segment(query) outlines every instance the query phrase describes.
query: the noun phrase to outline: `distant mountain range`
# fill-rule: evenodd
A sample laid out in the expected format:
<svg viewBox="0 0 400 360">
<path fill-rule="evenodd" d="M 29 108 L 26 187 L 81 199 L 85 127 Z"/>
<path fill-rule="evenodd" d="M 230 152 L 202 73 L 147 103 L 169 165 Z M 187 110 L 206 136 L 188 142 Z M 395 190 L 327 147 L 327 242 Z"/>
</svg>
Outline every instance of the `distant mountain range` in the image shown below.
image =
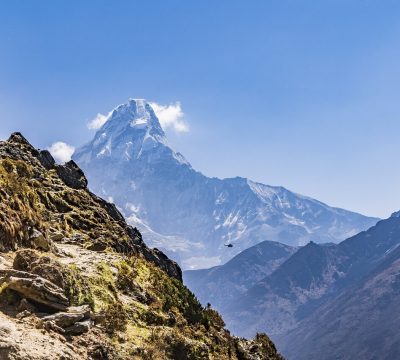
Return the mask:
<svg viewBox="0 0 400 360">
<path fill-rule="evenodd" d="M 194 169 L 184 157 L 169 146 L 164 132 L 150 104 L 143 100 L 132 100 L 113 109 L 105 123 L 96 133 L 93 140 L 76 151 L 73 158 L 84 170 L 89 180 L 89 186 L 94 192 L 115 202 L 131 223 L 139 228 L 149 245 L 158 247 L 182 264 L 185 269 L 204 268 L 224 263 L 242 251 L 265 240 L 279 241 L 291 246 L 304 245 L 311 240 L 319 243 L 340 241 L 373 225 L 378 219 L 331 207 L 318 201 L 292 192 L 282 187 L 264 185 L 240 177 L 227 179 L 209 178 Z M 232 248 L 224 247 L 226 243 L 233 244 Z"/>
<path fill-rule="evenodd" d="M 327 360 L 358 359 L 372 360 L 377 359 L 383 360 L 400 359 L 400 334 L 399 330 L 400 314 L 400 221 L 399 214 L 394 214 L 390 219 L 381 222 L 370 230 L 344 242 L 342 248 L 348 255 L 348 259 L 344 261 L 344 273 L 336 287 L 342 291 L 335 292 L 310 316 L 301 321 L 295 329 L 284 336 L 280 337 L 280 346 L 284 351 L 289 359 L 308 360 L 315 360 L 323 358 Z"/>
<path fill-rule="evenodd" d="M 225 264 L 208 269 L 196 270 L 189 270 L 184 272 L 184 282 L 196 295 L 201 302 L 205 305 L 209 302 L 216 308 L 221 308 L 226 304 L 237 299 L 239 295 L 243 294 L 259 281 L 270 274 L 295 252 L 298 248 L 285 245 L 277 242 L 265 241 L 243 251 Z"/>
<path fill-rule="evenodd" d="M 85 170 L 92 190 L 116 203 L 130 223 L 138 227 L 149 245 L 160 248 L 183 265 L 185 282 L 205 306 L 208 302 L 223 314 L 228 327 L 234 334 L 249 337 L 260 331 L 268 332 L 288 360 L 324 359 L 335 360 L 360 358 L 368 360 L 400 358 L 400 338 L 398 332 L 400 289 L 400 213 L 393 214 L 389 219 L 381 221 L 345 210 L 330 207 L 316 200 L 291 192 L 284 188 L 260 184 L 244 178 L 219 179 L 207 177 L 195 170 L 183 156 L 171 148 L 150 104 L 143 100 L 130 100 L 112 111 L 94 139 L 75 153 L 74 160 Z"/>
<path fill-rule="evenodd" d="M 338 244 L 318 244 L 311 242 L 292 254 L 284 255 L 280 258 L 283 262 L 263 278 L 251 286 L 243 287 L 241 277 L 238 273 L 234 273 L 230 262 L 223 266 L 215 269 L 185 272 L 184 277 L 188 284 L 199 296 L 201 301 L 206 302 L 215 300 L 215 307 L 223 314 L 229 328 L 236 334 L 244 337 L 259 331 L 268 331 L 282 353 L 289 359 L 301 360 L 316 359 L 400 359 L 400 335 L 398 331 L 400 290 L 400 213 L 396 213 L 386 220 L 381 221 L 367 231 L 362 232 Z M 244 269 L 245 274 L 257 273 L 260 263 L 268 264 L 271 251 L 269 243 L 264 243 L 266 253 L 258 257 L 254 247 L 235 257 L 235 269 Z M 227 281 L 228 288 L 239 289 L 230 296 L 222 281 Z"/>
</svg>

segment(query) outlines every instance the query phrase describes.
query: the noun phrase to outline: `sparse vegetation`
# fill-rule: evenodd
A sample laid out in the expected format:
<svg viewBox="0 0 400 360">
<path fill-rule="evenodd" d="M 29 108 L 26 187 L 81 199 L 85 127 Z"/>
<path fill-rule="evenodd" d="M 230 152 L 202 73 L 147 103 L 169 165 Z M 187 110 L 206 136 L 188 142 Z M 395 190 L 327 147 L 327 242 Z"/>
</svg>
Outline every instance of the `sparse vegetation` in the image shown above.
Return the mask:
<svg viewBox="0 0 400 360">
<path fill-rule="evenodd" d="M 0 251 L 11 251 L 14 257 L 14 271 L 28 272 L 51 282 L 58 287 L 71 306 L 90 305 L 96 322 L 104 331 L 97 330 L 86 341 L 101 341 L 103 345 L 84 350 L 100 356 L 109 356 L 103 354 L 117 354 L 122 359 L 187 359 L 192 360 L 215 359 L 238 359 L 236 341 L 224 328 L 225 324 L 219 314 L 210 307 L 204 308 L 193 294 L 183 284 L 174 273 L 169 275 L 152 259 L 145 256 L 151 252 L 141 241 L 140 234 L 126 225 L 105 203 L 86 190 L 68 187 L 57 174 L 56 168 L 45 170 L 34 156 L 35 150 L 25 143 L 18 145 L 12 144 L 20 149 L 21 159 L 8 157 L 0 161 Z M 31 249 L 30 238 L 34 229 L 46 240 L 56 233 L 64 241 L 54 244 L 43 252 Z M 64 250 L 65 243 L 81 250 L 75 261 L 71 262 Z M 259 335 L 257 341 L 267 345 L 269 339 Z M 4 281 L 0 286 L 0 292 L 7 293 L 7 285 Z M 86 263 L 82 265 L 79 256 L 87 256 Z M 20 247 L 28 249 L 16 251 Z"/>
<path fill-rule="evenodd" d="M 0 249 L 15 249 L 26 241 L 30 228 L 34 227 L 46 231 L 46 226 L 43 220 L 42 208 L 33 188 L 29 184 L 30 179 L 28 178 L 32 173 L 32 168 L 24 162 L 20 160 L 13 161 L 9 159 L 0 161 Z"/>
<path fill-rule="evenodd" d="M 121 332 L 125 331 L 127 327 L 128 317 L 128 313 L 127 311 L 121 302 L 116 302 L 109 304 L 106 308 L 104 313 L 105 321 L 104 323 L 106 331 L 111 335 L 115 334 L 117 332 Z"/>
<path fill-rule="evenodd" d="M 95 304 L 94 302 L 93 295 L 91 291 L 89 282 L 86 278 L 81 275 L 81 271 L 74 265 L 70 265 L 65 271 L 65 275 L 66 285 L 65 289 L 67 297 L 69 298 L 71 305 L 76 306 L 87 304 L 93 309 Z"/>
</svg>

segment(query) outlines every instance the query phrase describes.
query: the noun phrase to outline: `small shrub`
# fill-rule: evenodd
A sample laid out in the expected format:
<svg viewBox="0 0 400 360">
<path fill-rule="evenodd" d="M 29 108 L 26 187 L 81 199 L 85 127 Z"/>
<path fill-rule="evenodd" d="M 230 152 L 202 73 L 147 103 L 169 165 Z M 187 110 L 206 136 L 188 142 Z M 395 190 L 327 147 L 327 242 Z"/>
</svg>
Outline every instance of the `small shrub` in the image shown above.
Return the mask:
<svg viewBox="0 0 400 360">
<path fill-rule="evenodd" d="M 209 360 L 209 353 L 206 344 L 194 342 L 185 338 L 177 329 L 174 329 L 171 335 L 167 337 L 166 341 L 168 345 L 168 349 L 167 351 L 171 359 L 199 360 Z"/>
<path fill-rule="evenodd" d="M 19 161 L 16 162 L 16 171 L 19 178 L 24 178 L 26 179 L 32 177 L 32 171 L 24 161 L 19 160 Z"/>
<path fill-rule="evenodd" d="M 204 315 L 203 308 L 198 300 L 192 292 L 178 280 L 170 278 L 163 272 L 158 269 L 153 269 L 151 278 L 154 290 L 162 302 L 162 311 L 167 312 L 174 308 L 176 308 L 190 324 L 195 324 L 202 323 L 204 319 Z"/>
<path fill-rule="evenodd" d="M 146 325 L 154 326 L 158 326 L 165 325 L 168 321 L 169 320 L 160 315 L 157 311 L 150 309 L 149 309 L 144 311 L 139 315 L 140 319 L 146 323 Z"/>
<path fill-rule="evenodd" d="M 71 305 L 76 306 L 87 304 L 93 309 L 94 307 L 94 301 L 90 286 L 88 282 L 85 278 L 81 276 L 80 271 L 75 265 L 71 265 L 66 269 L 64 269 L 65 291 L 67 296 L 70 301 Z"/>
<path fill-rule="evenodd" d="M 125 293 L 131 293 L 136 291 L 138 286 L 135 282 L 134 279 L 134 275 L 135 275 L 133 270 L 129 263 L 124 260 L 123 260 L 116 264 L 118 271 L 116 282 L 116 284 L 117 288 Z"/>
<path fill-rule="evenodd" d="M 4 159 L 1 164 L 5 171 L 9 174 L 13 172 L 14 170 L 14 165 L 12 161 L 8 159 Z"/>
<path fill-rule="evenodd" d="M 212 306 L 206 306 L 208 307 L 204 310 L 205 314 L 205 322 L 204 324 L 208 329 L 210 325 L 214 327 L 219 330 L 223 329 L 225 327 L 225 323 L 223 319 L 219 313 L 215 310 L 210 307 Z"/>
<path fill-rule="evenodd" d="M 105 318 L 104 321 L 104 325 L 107 333 L 111 335 L 115 334 L 118 331 L 125 331 L 126 329 L 128 318 L 128 313 L 123 305 L 119 302 L 115 302 L 107 306 L 104 313 Z"/>
</svg>

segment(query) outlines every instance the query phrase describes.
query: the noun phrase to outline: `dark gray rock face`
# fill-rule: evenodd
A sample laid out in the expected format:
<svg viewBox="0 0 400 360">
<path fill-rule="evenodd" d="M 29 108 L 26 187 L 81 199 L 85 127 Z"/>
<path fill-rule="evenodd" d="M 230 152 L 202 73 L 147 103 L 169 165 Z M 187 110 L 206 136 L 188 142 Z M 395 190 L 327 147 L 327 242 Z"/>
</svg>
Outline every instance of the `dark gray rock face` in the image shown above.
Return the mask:
<svg viewBox="0 0 400 360">
<path fill-rule="evenodd" d="M 89 331 L 93 324 L 91 320 L 84 320 L 86 321 L 77 322 L 71 326 L 67 328 L 64 329 L 66 334 L 70 335 L 74 335 L 74 336 L 83 334 Z"/>
<path fill-rule="evenodd" d="M 11 134 L 8 140 L 9 143 L 12 143 L 25 145 L 31 147 L 32 147 L 28 140 L 19 132 L 15 132 Z"/>
<path fill-rule="evenodd" d="M 40 164 L 39 158 L 40 154 L 38 150 L 34 148 L 22 134 L 18 132 L 11 134 L 11 135 L 7 141 L 0 142 L 0 158 L 9 158 L 17 160 L 22 160 L 32 165 Z"/>
<path fill-rule="evenodd" d="M 145 255 L 144 253 L 146 259 L 154 263 L 165 271 L 172 276 L 178 279 L 182 280 L 182 272 L 180 267 L 174 262 L 170 262 L 168 258 L 163 252 L 156 248 L 155 248 L 151 250 L 153 251 L 145 252 Z"/>
<path fill-rule="evenodd" d="M 45 150 L 40 150 L 39 153 L 38 158 L 43 167 L 44 167 L 48 170 L 52 169 L 55 165 L 55 161 L 49 151 Z"/>
<path fill-rule="evenodd" d="M 120 222 L 125 222 L 125 220 L 123 216 L 119 210 L 117 208 L 115 204 L 111 203 L 108 202 L 103 199 L 92 193 L 92 195 L 107 211 L 113 220 Z"/>
<path fill-rule="evenodd" d="M 66 185 L 75 189 L 87 189 L 88 182 L 83 172 L 73 160 L 72 160 L 63 165 L 57 166 L 57 172 L 59 176 L 64 182 Z"/>
</svg>

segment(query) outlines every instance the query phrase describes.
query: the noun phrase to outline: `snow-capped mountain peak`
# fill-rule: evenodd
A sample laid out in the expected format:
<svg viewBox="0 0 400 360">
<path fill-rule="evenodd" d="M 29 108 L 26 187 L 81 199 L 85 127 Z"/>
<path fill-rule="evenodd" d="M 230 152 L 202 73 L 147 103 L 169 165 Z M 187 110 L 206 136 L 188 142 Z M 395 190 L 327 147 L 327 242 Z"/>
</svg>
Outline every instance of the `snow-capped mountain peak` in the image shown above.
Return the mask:
<svg viewBox="0 0 400 360">
<path fill-rule="evenodd" d="M 378 220 L 347 211 L 330 207 L 318 201 L 292 192 L 282 187 L 265 185 L 243 178 L 221 179 L 207 177 L 192 168 L 183 156 L 175 151 L 168 145 L 165 134 L 155 113 L 150 104 L 144 100 L 131 99 L 126 103 L 118 106 L 111 113 L 92 141 L 78 150 L 72 158 L 86 171 L 91 189 L 104 197 L 111 196 L 127 217 L 142 230 L 144 223 L 150 230 L 150 243 L 163 249 L 178 252 L 183 268 L 196 268 L 207 267 L 225 262 L 241 251 L 264 240 L 280 241 L 290 245 L 303 245 L 312 240 L 318 242 L 337 242 L 373 225 Z M 233 245 L 227 249 L 226 244 Z"/>
<path fill-rule="evenodd" d="M 131 99 L 126 103 L 125 103 L 118 106 L 112 111 L 104 125 L 100 128 L 99 132 L 109 131 L 116 132 L 119 130 L 129 130 L 129 127 L 133 129 L 129 132 L 132 134 L 132 130 L 147 131 L 149 135 L 165 139 L 165 134 L 155 113 L 150 104 L 143 99 Z"/>
<path fill-rule="evenodd" d="M 134 158 L 139 158 L 145 153 L 153 150 L 157 148 L 161 151 L 167 148 L 172 152 L 172 156 L 177 159 L 183 157 L 173 151 L 168 146 L 165 134 L 153 109 L 147 101 L 143 99 L 129 99 L 127 103 L 122 104 L 113 109 L 109 114 L 104 124 L 96 133 L 93 140 L 78 151 L 77 156 L 81 157 L 81 161 L 84 163 L 90 162 L 94 159 L 111 158 L 118 161 L 125 161 Z M 81 156 L 84 152 L 85 156 Z"/>
</svg>

